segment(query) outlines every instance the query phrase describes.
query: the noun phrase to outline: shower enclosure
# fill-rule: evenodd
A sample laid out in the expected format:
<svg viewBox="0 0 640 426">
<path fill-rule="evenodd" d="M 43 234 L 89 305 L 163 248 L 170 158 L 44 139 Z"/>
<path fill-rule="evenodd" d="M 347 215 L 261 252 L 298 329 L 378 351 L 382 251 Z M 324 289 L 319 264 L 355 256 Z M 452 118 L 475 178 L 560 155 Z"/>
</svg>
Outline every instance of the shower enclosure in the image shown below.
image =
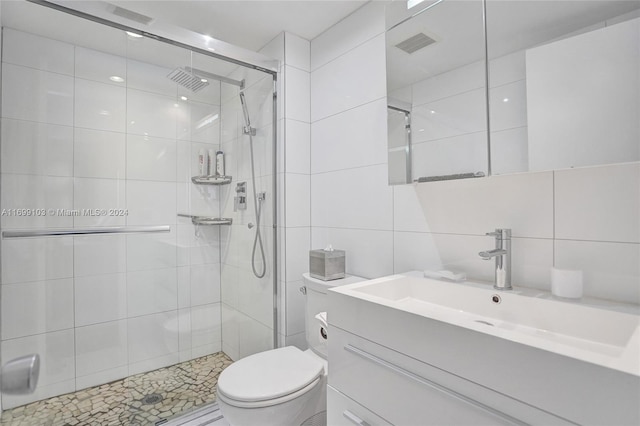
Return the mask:
<svg viewBox="0 0 640 426">
<path fill-rule="evenodd" d="M 224 44 L 200 35 L 185 43 L 185 30 L 177 30 L 175 39 L 165 25 L 104 2 L 87 2 L 92 9 L 104 8 L 99 18 L 84 16 L 85 11 L 65 11 L 51 2 L 2 2 L 1 206 L 1 362 L 36 352 L 42 362 L 39 385 L 33 395 L 2 395 L 3 410 L 125 379 L 118 417 L 123 424 L 154 422 L 167 417 L 167 412 L 141 413 L 149 400 L 131 377 L 181 363 L 188 369 L 192 360 L 221 353 L 232 360 L 275 347 L 276 337 L 275 199 L 275 65 L 257 55 L 224 57 Z M 200 168 L 199 156 L 220 156 L 224 157 L 224 173 Z M 190 392 L 167 368 L 149 380 L 174 384 L 175 392 Z M 171 415 L 215 398 L 213 385 L 208 396 L 170 410 Z M 45 424 L 46 412 L 34 410 L 34 424 Z M 167 398 L 159 389 L 156 398 Z"/>
</svg>

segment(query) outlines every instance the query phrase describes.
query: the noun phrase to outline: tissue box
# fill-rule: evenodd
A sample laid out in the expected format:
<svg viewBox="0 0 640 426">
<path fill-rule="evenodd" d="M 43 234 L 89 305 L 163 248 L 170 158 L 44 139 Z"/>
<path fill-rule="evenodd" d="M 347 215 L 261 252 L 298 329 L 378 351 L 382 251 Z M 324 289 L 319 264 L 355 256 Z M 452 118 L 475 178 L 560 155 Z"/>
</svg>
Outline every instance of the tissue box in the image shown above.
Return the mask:
<svg viewBox="0 0 640 426">
<path fill-rule="evenodd" d="M 309 250 L 309 260 L 310 276 L 319 279 L 326 281 L 338 279 L 345 277 L 345 250 L 326 250 L 321 249 L 317 250 Z"/>
</svg>

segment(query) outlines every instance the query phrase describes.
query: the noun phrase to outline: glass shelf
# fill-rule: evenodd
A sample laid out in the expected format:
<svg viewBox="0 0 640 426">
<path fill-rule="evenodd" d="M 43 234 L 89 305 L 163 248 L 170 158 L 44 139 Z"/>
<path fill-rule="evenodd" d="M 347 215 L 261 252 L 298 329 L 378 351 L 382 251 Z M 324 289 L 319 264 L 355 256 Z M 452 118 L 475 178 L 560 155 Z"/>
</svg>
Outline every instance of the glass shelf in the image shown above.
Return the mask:
<svg viewBox="0 0 640 426">
<path fill-rule="evenodd" d="M 194 225 L 232 225 L 232 218 L 220 218 L 208 217 L 194 216 L 191 218 Z"/>
<path fill-rule="evenodd" d="M 183 214 L 179 213 L 177 216 L 191 218 L 192 224 L 197 225 L 232 225 L 232 218 L 219 218 L 207 216 L 202 216 Z"/>
<path fill-rule="evenodd" d="M 223 185 L 230 184 L 232 180 L 232 176 L 224 176 L 210 175 L 208 176 L 195 176 L 191 178 L 191 179 L 194 184 L 215 185 Z"/>
</svg>

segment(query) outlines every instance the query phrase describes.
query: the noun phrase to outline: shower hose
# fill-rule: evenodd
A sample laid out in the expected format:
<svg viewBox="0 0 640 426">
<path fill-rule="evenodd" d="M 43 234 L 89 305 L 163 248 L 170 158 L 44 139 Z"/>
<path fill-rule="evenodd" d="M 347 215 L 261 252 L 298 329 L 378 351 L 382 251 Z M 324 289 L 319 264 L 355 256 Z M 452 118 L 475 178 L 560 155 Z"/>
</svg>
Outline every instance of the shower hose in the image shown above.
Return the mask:
<svg viewBox="0 0 640 426">
<path fill-rule="evenodd" d="M 240 99 L 243 110 L 245 122 L 245 134 L 248 134 L 249 138 L 250 154 L 251 170 L 253 197 L 255 202 L 254 204 L 254 208 L 256 219 L 256 228 L 252 251 L 252 258 L 251 260 L 253 273 L 258 278 L 264 277 L 266 273 L 266 259 L 260 229 L 260 218 L 261 214 L 263 197 L 258 198 L 256 187 L 254 152 L 253 138 L 248 108 L 245 99 L 244 93 L 241 90 L 240 95 Z M 256 267 L 256 251 L 259 246 L 262 263 L 262 270 L 259 272 Z"/>
<path fill-rule="evenodd" d="M 253 195 L 255 202 L 254 207 L 256 218 L 256 228 L 252 251 L 252 267 L 254 275 L 259 278 L 265 277 L 266 271 L 266 261 L 262 239 L 260 229 L 260 220 L 263 198 L 258 198 L 256 188 L 253 141 L 253 136 L 249 133 L 251 167 Z M 262 268 L 261 272 L 258 272 L 256 266 L 256 248 L 259 246 L 262 263 Z"/>
</svg>

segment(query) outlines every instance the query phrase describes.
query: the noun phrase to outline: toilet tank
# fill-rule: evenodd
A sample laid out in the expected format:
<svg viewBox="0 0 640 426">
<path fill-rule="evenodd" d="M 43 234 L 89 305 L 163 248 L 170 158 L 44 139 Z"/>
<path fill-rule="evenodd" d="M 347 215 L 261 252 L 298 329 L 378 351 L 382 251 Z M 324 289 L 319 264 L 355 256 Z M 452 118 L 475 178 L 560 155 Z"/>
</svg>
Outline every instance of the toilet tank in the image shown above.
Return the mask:
<svg viewBox="0 0 640 426">
<path fill-rule="evenodd" d="M 348 275 L 344 278 L 329 281 L 325 281 L 311 277 L 308 273 L 304 273 L 303 278 L 306 289 L 305 323 L 306 335 L 306 340 L 309 348 L 322 357 L 326 359 L 327 355 L 327 345 L 326 340 L 322 339 L 320 335 L 321 324 L 314 318 L 317 314 L 327 311 L 327 290 L 333 287 L 350 284 L 367 280 L 366 278 Z"/>
</svg>

